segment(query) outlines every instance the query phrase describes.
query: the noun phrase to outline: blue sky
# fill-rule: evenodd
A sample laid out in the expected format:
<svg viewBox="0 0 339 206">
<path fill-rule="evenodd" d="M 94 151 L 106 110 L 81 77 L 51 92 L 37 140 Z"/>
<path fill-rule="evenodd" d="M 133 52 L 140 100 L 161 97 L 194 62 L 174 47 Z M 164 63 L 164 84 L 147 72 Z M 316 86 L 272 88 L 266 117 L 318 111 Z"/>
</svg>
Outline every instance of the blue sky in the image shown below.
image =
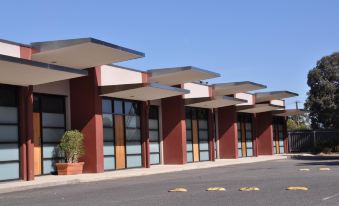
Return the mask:
<svg viewBox="0 0 339 206">
<path fill-rule="evenodd" d="M 39 41 L 86 37 L 93 37 L 143 52 L 147 54 L 145 58 L 122 63 L 121 65 L 143 70 L 166 67 L 191 65 L 221 73 L 222 77 L 208 81 L 212 83 L 217 82 L 252 81 L 264 84 L 269 87 L 264 91 L 281 90 L 289 90 L 299 93 L 300 97 L 287 99 L 287 107 L 293 107 L 295 101 L 305 102 L 307 89 L 307 72 L 316 65 L 317 60 L 324 56 L 339 50 L 339 1 L 333 0 L 255 0 L 211 0 L 207 1 L 197 0 L 181 0 L 161 1 L 157 0 L 131 1 L 127 0 L 119 1 L 82 1 L 78 0 L 38 1 L 2 1 L 0 16 L 1 20 L 0 38 L 25 43 Z"/>
</svg>

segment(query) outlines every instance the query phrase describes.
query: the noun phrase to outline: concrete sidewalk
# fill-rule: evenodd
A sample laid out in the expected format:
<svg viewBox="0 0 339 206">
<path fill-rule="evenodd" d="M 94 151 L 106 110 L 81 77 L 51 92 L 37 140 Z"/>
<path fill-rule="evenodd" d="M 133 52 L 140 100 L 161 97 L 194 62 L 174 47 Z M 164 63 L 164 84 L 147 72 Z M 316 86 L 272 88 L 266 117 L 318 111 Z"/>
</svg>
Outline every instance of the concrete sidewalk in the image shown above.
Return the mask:
<svg viewBox="0 0 339 206">
<path fill-rule="evenodd" d="M 236 159 L 219 159 L 214 162 L 209 161 L 205 162 L 191 163 L 183 165 L 156 165 L 149 168 L 142 168 L 134 169 L 122 170 L 100 173 L 83 174 L 79 175 L 62 176 L 48 175 L 44 176 L 36 177 L 34 181 L 20 181 L 6 182 L 0 183 L 0 194 L 5 193 L 17 191 L 55 186 L 80 183 L 85 182 L 92 182 L 106 180 L 112 180 L 122 178 L 142 176 L 149 175 L 166 173 L 182 171 L 207 168 L 220 167 L 230 165 L 253 163 L 274 160 L 288 159 L 286 155 L 274 155 L 272 156 L 267 156 L 251 157 Z"/>
</svg>

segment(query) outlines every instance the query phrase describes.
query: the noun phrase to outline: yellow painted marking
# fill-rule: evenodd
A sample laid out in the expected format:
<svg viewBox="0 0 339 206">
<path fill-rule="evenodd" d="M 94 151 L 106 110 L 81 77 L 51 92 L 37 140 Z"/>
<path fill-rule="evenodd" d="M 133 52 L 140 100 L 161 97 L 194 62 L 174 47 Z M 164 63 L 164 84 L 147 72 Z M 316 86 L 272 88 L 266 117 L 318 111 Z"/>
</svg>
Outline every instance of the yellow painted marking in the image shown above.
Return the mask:
<svg viewBox="0 0 339 206">
<path fill-rule="evenodd" d="M 310 171 L 310 169 L 306 168 L 301 168 L 303 169 L 299 169 L 299 171 Z"/>
<path fill-rule="evenodd" d="M 257 187 L 243 187 L 238 190 L 242 191 L 257 191 L 261 190 Z"/>
<path fill-rule="evenodd" d="M 185 192 L 189 191 L 185 188 L 175 188 L 168 191 L 169 192 Z"/>
<path fill-rule="evenodd" d="M 319 168 L 320 171 L 330 171 L 332 169 L 328 168 Z"/>
<path fill-rule="evenodd" d="M 226 191 L 226 189 L 222 187 L 211 187 L 206 190 L 207 191 Z"/>
<path fill-rule="evenodd" d="M 293 191 L 298 190 L 306 191 L 309 189 L 307 187 L 299 186 L 291 186 L 286 189 L 288 190 L 295 190 Z"/>
</svg>

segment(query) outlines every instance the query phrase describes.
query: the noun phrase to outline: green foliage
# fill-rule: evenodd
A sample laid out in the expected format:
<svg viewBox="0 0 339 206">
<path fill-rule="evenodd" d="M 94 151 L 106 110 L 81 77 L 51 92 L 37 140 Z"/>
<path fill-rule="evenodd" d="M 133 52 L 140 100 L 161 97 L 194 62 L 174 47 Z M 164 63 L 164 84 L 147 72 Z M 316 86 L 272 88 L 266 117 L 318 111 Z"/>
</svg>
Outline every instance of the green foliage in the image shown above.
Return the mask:
<svg viewBox="0 0 339 206">
<path fill-rule="evenodd" d="M 297 119 L 295 118 L 289 118 L 287 121 L 287 129 L 288 131 L 299 130 L 309 130 L 310 128 L 302 118 Z"/>
<path fill-rule="evenodd" d="M 339 71 L 339 54 L 338 52 L 329 56 L 325 56 L 319 61 L 317 63 L 316 67 L 309 71 L 308 75 L 308 79 L 307 83 L 310 89 L 307 100 L 305 104 L 305 108 L 310 112 L 309 114 L 311 121 L 311 125 L 313 129 L 324 128 L 339 128 L 339 83 L 335 73 Z"/>
<path fill-rule="evenodd" d="M 85 150 L 84 149 L 84 143 L 83 145 L 84 138 L 83 134 L 77 130 L 69 130 L 71 131 L 66 131 L 63 136 L 59 145 L 59 147 L 64 154 L 67 163 L 77 163 L 79 159 L 82 155 L 84 155 Z"/>
<path fill-rule="evenodd" d="M 315 153 L 319 153 L 321 152 L 327 154 L 333 152 L 339 152 L 339 139 L 335 138 L 336 139 L 325 140 L 318 142 L 316 147 L 315 147 L 313 152 Z"/>
</svg>

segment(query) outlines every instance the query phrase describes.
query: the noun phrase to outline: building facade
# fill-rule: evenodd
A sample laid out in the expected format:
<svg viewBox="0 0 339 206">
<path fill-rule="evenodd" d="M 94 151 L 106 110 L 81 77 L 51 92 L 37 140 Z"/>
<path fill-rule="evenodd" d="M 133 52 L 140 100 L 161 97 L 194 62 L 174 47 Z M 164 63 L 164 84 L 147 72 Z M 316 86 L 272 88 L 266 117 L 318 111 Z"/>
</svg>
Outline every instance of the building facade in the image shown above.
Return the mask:
<svg viewBox="0 0 339 206">
<path fill-rule="evenodd" d="M 252 92 L 267 86 L 247 81 L 209 85 L 201 81 L 221 76 L 214 72 L 190 66 L 156 69 L 141 71 L 114 65 L 116 63 L 144 57 L 143 53 L 92 38 L 75 39 L 33 43 L 28 45 L 0 40 L 0 181 L 17 180 L 34 180 L 35 176 L 55 173 L 55 163 L 64 161 L 62 154 L 58 150 L 58 145 L 65 130 L 76 129 L 82 132 L 85 137 L 84 173 L 96 173 L 129 168 L 148 167 L 159 164 L 183 164 L 227 158 L 240 158 L 254 156 L 279 154 L 288 152 L 288 144 L 286 128 L 286 117 L 300 113 L 296 110 L 286 110 L 283 99 L 298 95 L 287 91 L 263 92 L 258 93 Z"/>
</svg>

